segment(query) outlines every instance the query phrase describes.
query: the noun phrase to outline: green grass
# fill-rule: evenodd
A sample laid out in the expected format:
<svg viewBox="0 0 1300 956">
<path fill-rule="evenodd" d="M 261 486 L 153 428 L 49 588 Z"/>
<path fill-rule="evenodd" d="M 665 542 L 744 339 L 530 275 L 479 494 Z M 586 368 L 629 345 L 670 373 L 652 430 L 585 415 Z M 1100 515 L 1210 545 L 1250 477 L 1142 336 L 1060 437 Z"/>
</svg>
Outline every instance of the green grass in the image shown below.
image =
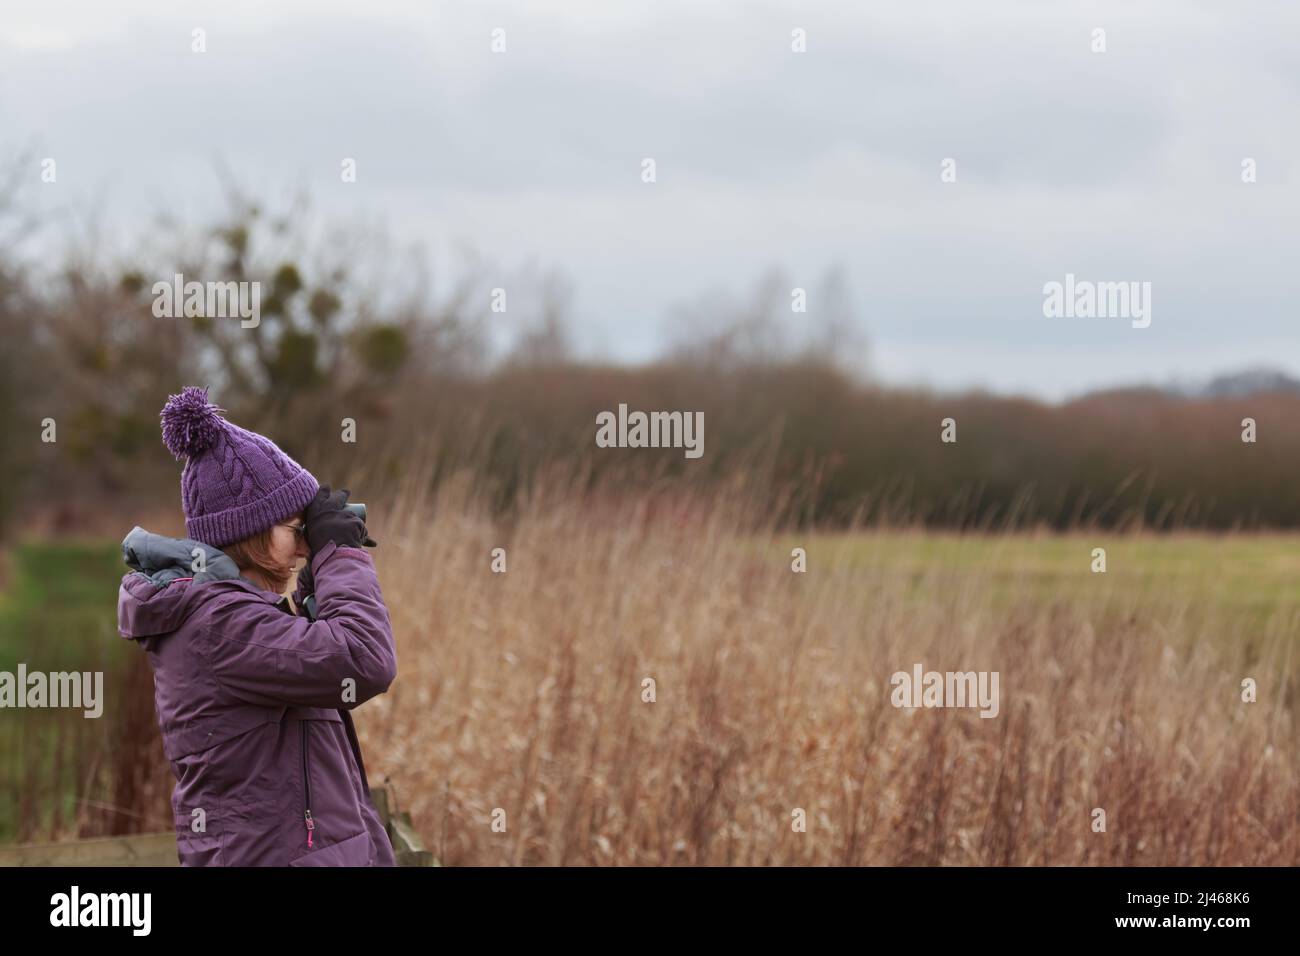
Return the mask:
<svg viewBox="0 0 1300 956">
<path fill-rule="evenodd" d="M 1159 536 L 1118 536 L 1098 532 L 1063 535 L 967 535 L 897 531 L 870 531 L 850 534 L 785 535 L 777 539 L 785 554 L 798 545 L 807 549 L 809 569 L 824 568 L 859 586 L 875 581 L 910 582 L 918 599 L 935 587 L 965 587 L 983 590 L 994 608 L 1019 602 L 1102 600 L 1120 609 L 1166 611 L 1179 604 L 1190 614 L 1219 616 L 1232 623 L 1233 630 L 1293 624 L 1300 602 L 1300 536 L 1279 534 L 1241 535 L 1182 534 Z M 1106 573 L 1092 571 L 1094 547 L 1106 549 Z"/>
<path fill-rule="evenodd" d="M 10 575 L 8 588 L 0 596 L 0 666 L 11 671 L 19 659 L 27 661 L 29 668 L 52 667 L 63 663 L 81 669 L 99 669 L 117 650 L 116 616 L 116 595 L 124 567 L 118 546 L 107 542 L 22 544 L 9 555 Z"/>
<path fill-rule="evenodd" d="M 14 674 L 20 661 L 30 670 L 104 671 L 104 696 L 112 701 L 116 668 L 130 652 L 140 653 L 119 637 L 116 628 L 116 595 L 124 567 L 117 543 L 62 541 L 55 543 L 33 543 L 17 546 L 8 556 L 8 586 L 0 596 L 0 669 Z M 61 780 L 58 798 L 65 821 L 74 814 L 77 798 L 72 748 L 65 746 L 60 757 L 59 735 L 69 733 L 69 720 L 83 720 L 79 711 L 6 709 L 0 713 L 0 841 L 11 841 L 18 835 L 21 794 L 36 781 Z M 89 736 L 109 734 L 112 725 L 105 716 L 74 729 Z M 39 807 L 41 822 L 53 818 L 53 800 L 45 798 L 50 805 Z"/>
</svg>

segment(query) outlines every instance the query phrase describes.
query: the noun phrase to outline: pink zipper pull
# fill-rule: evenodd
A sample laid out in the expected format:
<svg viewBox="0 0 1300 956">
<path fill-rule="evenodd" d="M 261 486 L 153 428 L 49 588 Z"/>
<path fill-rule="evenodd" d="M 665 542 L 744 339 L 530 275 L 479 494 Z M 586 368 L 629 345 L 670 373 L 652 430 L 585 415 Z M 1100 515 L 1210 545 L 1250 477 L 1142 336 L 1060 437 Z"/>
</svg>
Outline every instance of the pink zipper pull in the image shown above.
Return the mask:
<svg viewBox="0 0 1300 956">
<path fill-rule="evenodd" d="M 306 827 L 308 832 L 307 845 L 310 849 L 312 846 L 312 832 L 314 829 L 314 822 L 312 819 L 310 811 L 308 809 L 305 813 L 305 817 Z"/>
</svg>

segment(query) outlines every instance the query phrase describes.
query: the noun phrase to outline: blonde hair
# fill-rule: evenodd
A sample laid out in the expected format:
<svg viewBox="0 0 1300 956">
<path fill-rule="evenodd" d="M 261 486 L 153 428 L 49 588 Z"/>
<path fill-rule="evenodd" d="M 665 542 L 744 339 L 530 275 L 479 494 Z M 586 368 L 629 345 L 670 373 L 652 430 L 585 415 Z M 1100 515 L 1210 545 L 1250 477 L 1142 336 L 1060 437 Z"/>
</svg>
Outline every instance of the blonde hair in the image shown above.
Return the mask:
<svg viewBox="0 0 1300 956">
<path fill-rule="evenodd" d="M 236 564 L 241 571 L 252 569 L 258 572 L 271 585 L 270 589 L 277 593 L 284 593 L 293 574 L 293 564 L 280 564 L 274 560 L 271 550 L 271 539 L 274 531 L 272 527 L 227 546 L 222 549 Z"/>
</svg>

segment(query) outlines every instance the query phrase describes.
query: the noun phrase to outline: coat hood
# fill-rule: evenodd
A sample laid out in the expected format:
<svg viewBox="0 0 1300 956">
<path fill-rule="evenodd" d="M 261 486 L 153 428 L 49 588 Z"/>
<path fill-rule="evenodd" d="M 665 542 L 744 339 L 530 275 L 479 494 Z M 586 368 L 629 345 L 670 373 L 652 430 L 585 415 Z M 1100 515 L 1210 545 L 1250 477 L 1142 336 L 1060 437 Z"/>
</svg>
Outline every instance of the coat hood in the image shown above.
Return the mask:
<svg viewBox="0 0 1300 956">
<path fill-rule="evenodd" d="M 133 570 L 122 578 L 118 602 L 118 628 L 122 638 L 135 639 L 174 631 L 184 620 L 194 602 L 195 595 L 214 582 L 240 579 L 238 568 L 230 557 L 218 549 L 193 539 L 168 537 L 151 533 L 136 525 L 124 539 L 121 546 L 125 563 Z M 195 571 L 196 550 L 203 555 L 203 571 Z"/>
</svg>

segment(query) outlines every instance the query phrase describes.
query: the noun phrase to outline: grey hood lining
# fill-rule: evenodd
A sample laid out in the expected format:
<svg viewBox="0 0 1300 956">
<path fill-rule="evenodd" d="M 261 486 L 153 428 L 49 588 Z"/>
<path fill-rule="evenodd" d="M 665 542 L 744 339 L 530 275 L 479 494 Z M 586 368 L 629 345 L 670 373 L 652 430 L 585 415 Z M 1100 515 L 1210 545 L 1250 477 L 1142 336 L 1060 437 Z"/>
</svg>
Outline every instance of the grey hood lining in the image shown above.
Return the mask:
<svg viewBox="0 0 1300 956">
<path fill-rule="evenodd" d="M 163 586 L 179 578 L 192 577 L 196 585 L 218 580 L 236 579 L 241 575 L 233 560 L 221 550 L 193 539 L 169 537 L 149 532 L 136 525 L 124 538 L 121 547 L 125 563 L 136 572 L 143 575 L 156 585 Z M 202 571 L 195 571 L 202 553 Z"/>
</svg>

